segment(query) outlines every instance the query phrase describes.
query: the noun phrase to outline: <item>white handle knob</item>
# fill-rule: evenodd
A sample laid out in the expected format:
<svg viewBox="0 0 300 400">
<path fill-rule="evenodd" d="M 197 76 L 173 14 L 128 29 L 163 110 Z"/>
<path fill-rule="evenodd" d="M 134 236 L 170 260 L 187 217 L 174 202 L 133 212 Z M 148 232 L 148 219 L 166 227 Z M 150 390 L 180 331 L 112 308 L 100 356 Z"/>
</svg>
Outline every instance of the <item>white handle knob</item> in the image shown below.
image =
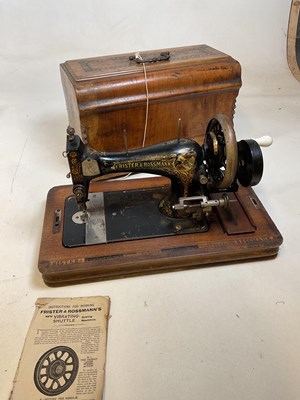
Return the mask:
<svg viewBox="0 0 300 400">
<path fill-rule="evenodd" d="M 254 139 L 258 144 L 259 146 L 264 147 L 268 147 L 272 145 L 273 141 L 272 137 L 270 136 L 262 136 L 262 137 Z"/>
</svg>

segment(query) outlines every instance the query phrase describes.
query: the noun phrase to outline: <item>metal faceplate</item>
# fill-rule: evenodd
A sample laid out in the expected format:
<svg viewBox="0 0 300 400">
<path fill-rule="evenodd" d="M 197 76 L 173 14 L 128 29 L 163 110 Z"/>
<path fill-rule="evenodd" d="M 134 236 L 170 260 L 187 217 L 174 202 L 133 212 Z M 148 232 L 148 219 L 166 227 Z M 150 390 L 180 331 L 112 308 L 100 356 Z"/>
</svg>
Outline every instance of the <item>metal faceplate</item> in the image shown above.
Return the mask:
<svg viewBox="0 0 300 400">
<path fill-rule="evenodd" d="M 67 198 L 65 204 L 64 220 L 63 243 L 64 247 L 71 247 L 140 239 L 164 236 L 176 235 L 207 231 L 207 225 L 205 219 L 197 220 L 192 218 L 186 219 L 170 218 L 163 215 L 159 210 L 158 206 L 160 202 L 168 193 L 168 187 L 156 188 L 122 191 L 90 193 L 89 200 L 87 204 L 87 212 L 78 212 L 77 205 L 74 196 Z"/>
<path fill-rule="evenodd" d="M 89 199 L 87 210 L 88 218 L 87 216 L 87 221 L 85 224 L 85 239 L 87 245 L 101 243 L 107 243 L 106 230 L 105 218 L 104 207 L 104 197 L 102 192 L 97 193 L 91 193 Z"/>
</svg>

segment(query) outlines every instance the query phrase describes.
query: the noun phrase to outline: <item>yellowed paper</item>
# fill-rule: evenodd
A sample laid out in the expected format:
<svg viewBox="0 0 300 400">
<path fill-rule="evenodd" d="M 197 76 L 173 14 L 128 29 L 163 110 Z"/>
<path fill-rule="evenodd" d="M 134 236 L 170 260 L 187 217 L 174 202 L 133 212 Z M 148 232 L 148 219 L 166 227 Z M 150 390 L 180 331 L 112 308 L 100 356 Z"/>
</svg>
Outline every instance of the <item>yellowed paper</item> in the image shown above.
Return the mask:
<svg viewBox="0 0 300 400">
<path fill-rule="evenodd" d="M 97 400 L 102 399 L 103 392 L 108 320 L 110 301 L 108 297 L 83 297 L 81 298 L 41 298 L 36 301 L 36 310 L 28 332 L 16 375 L 10 400 Z"/>
</svg>

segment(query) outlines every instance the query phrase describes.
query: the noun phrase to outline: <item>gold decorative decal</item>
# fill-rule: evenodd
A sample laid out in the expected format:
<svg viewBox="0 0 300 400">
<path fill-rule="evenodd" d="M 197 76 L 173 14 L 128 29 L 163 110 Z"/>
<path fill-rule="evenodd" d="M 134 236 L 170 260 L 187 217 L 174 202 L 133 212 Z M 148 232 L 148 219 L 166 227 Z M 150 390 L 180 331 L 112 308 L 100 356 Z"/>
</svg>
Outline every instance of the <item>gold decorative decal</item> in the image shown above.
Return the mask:
<svg viewBox="0 0 300 400">
<path fill-rule="evenodd" d="M 193 149 L 188 151 L 180 154 L 176 157 L 175 163 L 175 167 L 177 174 L 177 175 L 183 184 L 184 188 L 184 191 L 183 196 L 188 196 L 189 194 L 189 187 L 193 180 L 196 168 L 196 153 Z"/>
<path fill-rule="evenodd" d="M 116 171 L 121 170 L 128 169 L 132 170 L 137 169 L 153 169 L 172 168 L 173 164 L 172 160 L 166 160 L 168 161 L 160 160 L 155 160 L 151 161 L 145 160 L 140 160 L 138 161 L 131 161 L 115 162 L 113 166 L 112 165 L 112 169 Z"/>
<path fill-rule="evenodd" d="M 192 182 L 196 168 L 196 152 L 193 150 L 188 150 L 179 154 L 152 155 L 146 156 L 142 159 L 138 159 L 117 161 L 110 163 L 110 169 L 117 172 L 134 171 L 134 170 L 144 172 L 158 170 L 166 173 L 167 176 L 178 178 L 183 185 L 184 192 L 183 196 L 189 196 L 189 187 Z"/>
<path fill-rule="evenodd" d="M 78 160 L 77 152 L 73 151 L 69 153 L 68 157 L 71 175 L 72 175 L 72 179 L 74 184 L 79 183 L 81 183 L 83 179 L 81 167 L 81 163 Z"/>
</svg>

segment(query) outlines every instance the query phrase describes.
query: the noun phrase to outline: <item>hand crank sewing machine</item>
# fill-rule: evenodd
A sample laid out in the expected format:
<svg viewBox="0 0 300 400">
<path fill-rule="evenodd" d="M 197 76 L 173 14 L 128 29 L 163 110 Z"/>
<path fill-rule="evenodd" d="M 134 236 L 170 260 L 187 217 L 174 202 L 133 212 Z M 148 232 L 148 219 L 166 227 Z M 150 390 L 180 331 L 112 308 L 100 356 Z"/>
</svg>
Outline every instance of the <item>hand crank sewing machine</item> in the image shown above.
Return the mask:
<svg viewBox="0 0 300 400">
<path fill-rule="evenodd" d="M 263 172 L 263 158 L 259 143 L 253 139 L 236 141 L 231 118 L 222 113 L 210 119 L 204 132 L 189 133 L 189 129 L 194 130 L 195 116 L 190 110 L 194 110 L 195 94 L 193 89 L 192 103 L 166 103 L 151 107 L 164 125 L 168 124 L 168 117 L 177 118 L 178 133 L 168 131 L 156 135 L 166 140 L 154 140 L 154 144 L 128 149 L 127 134 L 125 128 L 123 150 L 112 151 L 102 148 L 109 143 L 114 148 L 114 138 L 119 132 L 109 133 L 116 122 L 112 119 L 109 126 L 105 125 L 110 116 L 111 104 L 104 111 L 104 118 L 98 113 L 90 119 L 86 117 L 87 111 L 82 111 L 81 128 L 74 116 L 79 114 L 69 103 L 70 126 L 67 130 L 66 156 L 68 160 L 72 185 L 53 188 L 48 196 L 39 263 L 39 268 L 46 283 L 50 285 L 57 285 L 97 279 L 105 279 L 174 270 L 230 261 L 272 256 L 277 254 L 282 237 L 251 188 L 260 182 Z M 209 47 L 187 49 L 191 61 L 196 50 L 203 58 L 200 72 L 194 67 L 188 72 L 188 76 L 196 70 L 195 81 L 205 65 L 209 73 L 218 67 L 205 64 L 208 48 L 211 58 L 215 54 Z M 139 120 L 137 110 L 118 108 L 112 114 L 122 125 L 131 116 L 135 116 L 132 133 Z M 94 79 L 96 67 L 103 71 L 102 59 L 80 62 L 84 76 Z M 182 61 L 176 63 L 177 48 L 170 53 L 175 59 L 176 71 L 172 74 L 168 65 L 168 83 L 173 75 L 176 85 L 183 68 Z M 98 136 L 88 138 L 83 124 L 91 129 L 102 126 L 101 134 L 108 132 L 105 142 Z M 205 99 L 201 94 L 195 105 L 203 107 L 211 102 L 215 105 L 216 101 L 209 93 Z M 192 115 L 185 125 L 185 137 L 181 137 L 181 116 Z M 130 71 L 141 75 L 140 67 L 130 65 Z M 156 120 L 149 121 L 152 138 L 158 133 L 150 126 Z M 114 87 L 113 79 L 120 79 L 113 74 L 109 85 Z M 266 139 L 258 142 L 262 145 L 270 145 Z M 87 101 L 82 98 L 82 105 L 78 108 L 86 107 Z M 236 99 L 228 98 L 225 104 L 231 104 Z M 77 63 L 73 70 L 78 74 L 79 67 Z M 230 60 L 219 71 L 225 71 Z M 91 106 L 94 109 L 94 88 Z M 66 91 L 71 77 L 67 76 Z M 81 86 L 83 78 L 76 78 Z M 132 85 L 139 80 L 135 76 Z M 218 63 L 221 56 L 216 52 Z M 159 116 L 162 108 L 164 117 Z M 148 80 L 151 71 L 148 67 Z M 154 69 L 155 76 L 160 72 Z M 205 122 L 205 109 L 202 117 Z M 175 126 L 174 120 L 170 125 Z"/>
<path fill-rule="evenodd" d="M 64 246 L 73 246 L 103 243 L 142 238 L 183 234 L 191 232 L 206 232 L 209 228 L 207 215 L 215 207 L 230 208 L 230 199 L 227 193 L 238 191 L 238 183 L 246 187 L 255 185 L 260 181 L 263 171 L 263 157 L 258 143 L 254 140 L 244 140 L 237 143 L 229 118 L 224 115 L 218 115 L 209 123 L 204 142 L 202 146 L 192 139 L 175 139 L 132 151 L 106 153 L 95 150 L 84 144 L 72 128 L 68 128 L 66 155 L 68 159 L 73 185 L 74 197 L 69 198 L 66 204 L 66 211 L 64 242 Z M 134 173 L 148 173 L 164 176 L 170 179 L 170 185 L 161 188 L 102 193 L 89 196 L 89 185 L 91 180 L 105 175 L 119 172 Z M 215 194 L 210 199 L 210 192 Z"/>
</svg>

